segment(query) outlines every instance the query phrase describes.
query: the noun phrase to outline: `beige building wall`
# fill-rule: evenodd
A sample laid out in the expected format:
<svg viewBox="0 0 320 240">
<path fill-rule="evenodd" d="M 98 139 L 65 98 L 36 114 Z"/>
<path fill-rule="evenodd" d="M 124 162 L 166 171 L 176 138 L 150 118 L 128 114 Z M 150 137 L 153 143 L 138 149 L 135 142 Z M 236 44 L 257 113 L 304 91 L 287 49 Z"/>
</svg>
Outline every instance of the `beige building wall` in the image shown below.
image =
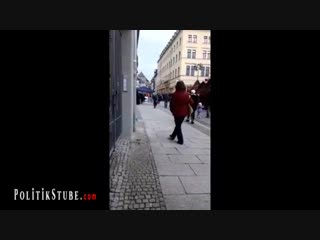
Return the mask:
<svg viewBox="0 0 320 240">
<path fill-rule="evenodd" d="M 173 92 L 176 82 L 180 80 L 184 81 L 187 86 L 192 86 L 198 78 L 200 83 L 206 79 L 211 77 L 211 73 L 210 58 L 211 54 L 210 43 L 210 30 L 177 30 L 170 40 L 165 49 L 161 54 L 160 60 L 158 62 L 158 78 L 156 84 L 156 88 L 158 92 Z M 203 64 L 204 67 L 209 67 L 207 71 L 209 75 L 207 77 L 204 69 L 204 76 L 201 76 L 201 71 L 199 71 L 199 75 L 197 78 L 198 71 L 194 71 L 194 76 L 191 76 L 191 67 L 195 65 L 198 64 Z M 190 66 L 189 77 L 187 74 L 187 66 Z M 191 51 L 191 55 L 188 59 L 188 50 Z M 194 56 L 192 51 L 195 51 L 195 58 L 192 58 Z M 189 35 L 191 35 L 191 43 L 190 40 Z M 206 41 L 204 37 L 207 37 Z M 204 51 L 206 51 L 204 56 Z"/>
</svg>

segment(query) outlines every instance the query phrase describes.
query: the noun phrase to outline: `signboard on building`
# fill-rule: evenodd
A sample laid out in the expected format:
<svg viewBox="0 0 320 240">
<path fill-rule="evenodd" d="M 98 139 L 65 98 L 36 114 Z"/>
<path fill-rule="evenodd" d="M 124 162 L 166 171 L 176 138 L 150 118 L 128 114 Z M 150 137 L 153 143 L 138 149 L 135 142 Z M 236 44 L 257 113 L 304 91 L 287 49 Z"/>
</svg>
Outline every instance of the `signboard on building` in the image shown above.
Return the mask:
<svg viewBox="0 0 320 240">
<path fill-rule="evenodd" d="M 125 77 L 123 80 L 123 91 L 125 92 L 129 91 L 127 89 L 127 80 Z"/>
</svg>

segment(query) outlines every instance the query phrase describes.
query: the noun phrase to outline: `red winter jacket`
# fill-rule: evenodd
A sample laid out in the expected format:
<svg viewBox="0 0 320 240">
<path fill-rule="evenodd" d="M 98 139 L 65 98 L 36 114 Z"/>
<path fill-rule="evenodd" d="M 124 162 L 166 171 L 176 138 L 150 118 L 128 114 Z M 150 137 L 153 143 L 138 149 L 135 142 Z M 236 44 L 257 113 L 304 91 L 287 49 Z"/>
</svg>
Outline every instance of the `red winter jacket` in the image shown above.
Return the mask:
<svg viewBox="0 0 320 240">
<path fill-rule="evenodd" d="M 192 104 L 193 102 L 189 95 L 186 91 L 177 91 L 173 93 L 172 96 L 170 103 L 170 110 L 175 117 L 184 117 L 188 115 L 189 113 L 189 111 L 188 104 Z"/>
</svg>

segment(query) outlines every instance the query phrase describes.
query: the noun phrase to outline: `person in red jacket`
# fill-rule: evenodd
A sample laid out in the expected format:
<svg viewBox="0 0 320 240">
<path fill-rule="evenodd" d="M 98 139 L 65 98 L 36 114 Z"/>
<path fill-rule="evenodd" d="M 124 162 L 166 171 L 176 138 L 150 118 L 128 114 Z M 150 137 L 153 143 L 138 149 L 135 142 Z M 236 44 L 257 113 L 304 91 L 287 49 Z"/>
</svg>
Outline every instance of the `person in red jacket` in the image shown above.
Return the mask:
<svg viewBox="0 0 320 240">
<path fill-rule="evenodd" d="M 185 117 L 189 115 L 189 104 L 191 105 L 193 104 L 193 100 L 191 99 L 189 95 L 186 91 L 186 87 L 183 81 L 178 81 L 175 87 L 176 91 L 172 94 L 172 97 L 170 101 L 170 110 L 173 114 L 175 123 L 175 127 L 173 132 L 169 137 L 170 140 L 174 140 L 177 135 L 178 140 L 177 144 L 183 144 L 183 137 L 181 128 L 182 122 L 183 122 Z"/>
</svg>

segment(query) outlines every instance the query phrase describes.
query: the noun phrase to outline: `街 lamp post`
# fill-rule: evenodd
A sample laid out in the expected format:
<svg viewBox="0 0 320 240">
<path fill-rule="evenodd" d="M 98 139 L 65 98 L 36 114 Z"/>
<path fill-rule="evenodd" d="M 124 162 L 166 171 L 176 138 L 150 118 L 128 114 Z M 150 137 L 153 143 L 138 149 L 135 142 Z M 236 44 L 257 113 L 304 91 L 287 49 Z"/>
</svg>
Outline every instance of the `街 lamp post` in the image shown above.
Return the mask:
<svg viewBox="0 0 320 240">
<path fill-rule="evenodd" d="M 194 65 L 194 68 L 197 72 L 197 80 L 198 82 L 199 72 L 199 71 L 204 69 L 204 67 L 201 63 L 199 64 Z"/>
</svg>

